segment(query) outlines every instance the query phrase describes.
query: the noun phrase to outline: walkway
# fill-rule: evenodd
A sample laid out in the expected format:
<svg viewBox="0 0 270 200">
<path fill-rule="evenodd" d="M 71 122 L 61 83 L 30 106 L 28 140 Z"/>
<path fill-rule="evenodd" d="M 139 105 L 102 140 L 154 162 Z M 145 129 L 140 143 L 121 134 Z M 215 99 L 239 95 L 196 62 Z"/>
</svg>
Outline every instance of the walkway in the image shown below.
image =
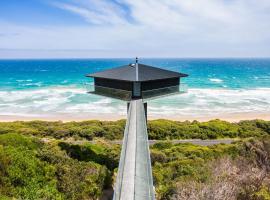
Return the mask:
<svg viewBox="0 0 270 200">
<path fill-rule="evenodd" d="M 155 199 L 154 197 L 153 184 L 151 164 L 150 157 L 148 139 L 146 122 L 143 103 L 142 100 L 131 100 L 129 109 L 127 121 L 124 134 L 124 138 L 121 153 L 120 161 L 118 169 L 118 174 L 115 187 L 114 200 L 151 200 Z"/>
</svg>

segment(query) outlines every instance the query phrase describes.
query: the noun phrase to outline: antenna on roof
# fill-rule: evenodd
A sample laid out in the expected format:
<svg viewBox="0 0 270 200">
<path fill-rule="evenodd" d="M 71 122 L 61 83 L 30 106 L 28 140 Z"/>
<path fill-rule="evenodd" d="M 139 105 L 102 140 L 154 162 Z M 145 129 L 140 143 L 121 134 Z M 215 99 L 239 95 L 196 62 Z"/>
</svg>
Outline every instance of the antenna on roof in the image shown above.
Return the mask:
<svg viewBox="0 0 270 200">
<path fill-rule="evenodd" d="M 139 78 L 138 77 L 138 57 L 136 57 L 136 61 L 135 65 L 136 69 L 136 80 L 137 82 Z"/>
</svg>

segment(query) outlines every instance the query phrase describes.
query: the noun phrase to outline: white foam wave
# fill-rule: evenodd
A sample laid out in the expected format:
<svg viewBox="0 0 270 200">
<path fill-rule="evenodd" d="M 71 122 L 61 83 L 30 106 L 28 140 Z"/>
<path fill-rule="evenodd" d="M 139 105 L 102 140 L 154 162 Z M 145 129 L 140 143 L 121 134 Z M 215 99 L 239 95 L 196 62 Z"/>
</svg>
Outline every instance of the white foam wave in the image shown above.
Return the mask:
<svg viewBox="0 0 270 200">
<path fill-rule="evenodd" d="M 212 82 L 217 83 L 222 83 L 224 81 L 222 79 L 214 78 L 213 78 L 208 79 Z"/>
<path fill-rule="evenodd" d="M 38 82 L 36 83 L 25 83 L 20 85 L 23 86 L 38 86 L 38 87 L 42 86 L 43 83 L 42 82 Z"/>
<path fill-rule="evenodd" d="M 217 89 L 190 89 L 187 93 L 180 95 L 169 97 L 163 99 L 159 99 L 152 101 L 149 108 L 149 112 L 155 115 L 159 113 L 166 115 L 178 115 L 201 116 L 209 116 L 219 114 L 223 114 L 253 112 L 270 112 L 270 88 L 257 88 L 259 89 L 239 90 Z"/>
<path fill-rule="evenodd" d="M 32 82 L 32 80 L 30 79 L 26 79 L 28 80 L 15 80 L 18 82 Z"/>
<path fill-rule="evenodd" d="M 29 114 L 36 116 L 51 115 L 55 113 L 62 114 L 68 113 L 78 115 L 81 113 L 95 113 L 99 114 L 103 113 L 112 114 L 114 113 L 121 114 L 125 113 L 125 109 L 123 109 L 127 107 L 121 105 L 118 101 L 88 94 L 86 89 L 82 88 L 72 87 L 49 87 L 49 88 L 21 90 L 17 91 L 0 91 L 0 115 L 22 115 L 24 112 L 26 117 Z"/>
<path fill-rule="evenodd" d="M 123 115 L 126 113 L 126 103 L 112 99 L 102 97 L 88 94 L 86 89 L 75 87 L 49 87 L 47 88 L 22 90 L 14 91 L 0 91 L 0 115 L 31 115 L 36 116 L 60 114 L 72 114 L 75 118 L 80 116 L 82 114 L 86 115 L 100 114 Z M 240 90 L 220 89 L 189 89 L 188 93 L 149 101 L 148 105 L 149 115 L 170 116 L 210 116 L 218 114 L 224 114 L 249 112 L 266 112 L 270 113 L 270 88 L 258 88 L 256 89 L 244 89 Z"/>
</svg>

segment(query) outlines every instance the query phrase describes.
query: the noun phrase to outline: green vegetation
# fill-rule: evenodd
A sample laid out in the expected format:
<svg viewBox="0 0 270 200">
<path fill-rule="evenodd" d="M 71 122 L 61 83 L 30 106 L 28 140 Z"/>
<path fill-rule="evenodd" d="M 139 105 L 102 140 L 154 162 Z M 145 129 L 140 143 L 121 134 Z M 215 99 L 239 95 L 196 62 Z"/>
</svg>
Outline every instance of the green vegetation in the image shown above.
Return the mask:
<svg viewBox="0 0 270 200">
<path fill-rule="evenodd" d="M 9 199 L 13 197 L 20 199 L 96 199 L 101 196 L 103 188 L 107 187 L 111 185 L 111 173 L 105 165 L 102 165 L 94 161 L 100 158 L 98 153 L 95 159 L 93 153 L 90 160 L 85 161 L 70 157 L 66 151 L 62 149 L 63 143 L 60 144 L 56 143 L 45 144 L 36 139 L 15 134 L 4 134 L 0 136 L 0 199 Z M 98 147 L 102 152 L 104 162 L 109 163 L 106 159 L 106 156 L 111 157 L 105 154 L 110 151 L 110 146 L 101 145 L 97 146 L 87 146 L 88 151 L 96 151 Z"/>
<path fill-rule="evenodd" d="M 115 139 L 121 139 L 124 131 L 125 124 L 125 120 L 113 121 L 114 122 L 104 121 L 90 120 L 92 121 L 74 122 L 70 122 L 64 123 L 60 121 L 53 122 L 39 121 L 35 121 L 25 122 L 21 121 L 13 122 L 0 122 L 0 134 L 9 133 L 16 133 L 26 135 L 30 135 L 42 137 L 52 137 L 58 139 L 63 138 L 67 138 L 72 137 L 76 139 L 80 139 L 85 138 L 83 139 L 91 140 L 95 137 L 103 137 L 110 140 Z"/>
<path fill-rule="evenodd" d="M 237 199 L 241 200 L 252 199 L 264 200 L 269 199 L 270 191 L 270 137 L 266 136 L 259 139 L 252 139 L 231 144 L 222 144 L 210 146 L 209 147 L 190 144 L 172 144 L 168 142 L 156 143 L 152 148 L 151 158 L 152 158 L 154 180 L 158 199 Z"/>
<path fill-rule="evenodd" d="M 153 120 L 148 122 L 149 139 L 163 140 L 170 139 L 205 139 L 228 138 L 233 138 L 237 137 L 242 138 L 261 136 L 270 134 L 270 122 L 261 120 L 242 121 L 238 123 L 231 123 L 219 120 L 214 120 L 207 122 L 200 122 L 196 121 L 190 122 L 188 121 L 182 122 L 166 120 Z M 110 122 L 91 120 L 93 121 L 75 122 L 68 122 L 64 123 L 60 121 L 56 122 L 35 121 L 27 122 L 0 122 L 0 134 L 11 133 L 16 133 L 24 135 L 29 135 L 41 137 L 51 137 L 57 139 L 61 139 L 70 138 L 91 140 L 96 137 L 111 140 L 121 139 L 123 135 L 125 124 L 125 120 L 114 121 Z"/>
<path fill-rule="evenodd" d="M 154 120 L 149 122 L 148 127 L 149 137 L 152 139 L 158 139 L 156 140 L 165 139 L 205 139 L 228 138 L 236 138 L 234 137 L 244 138 L 268 135 L 270 134 L 270 122 L 261 120 L 240 121 L 239 123 L 232 123 L 224 121 L 218 120 L 212 120 L 208 122 L 202 122 L 194 121 L 192 122 L 188 121 L 182 122 L 166 120 Z"/>
<path fill-rule="evenodd" d="M 96 199 L 100 198 L 104 189 L 111 188 L 116 174 L 121 146 L 110 143 L 107 139 L 121 139 L 124 129 L 125 120 L 113 122 L 107 122 L 93 121 L 64 123 L 60 122 L 44 122 L 40 121 L 0 123 L 0 199 L 65 199 L 69 200 L 90 199 Z M 232 144 L 222 144 L 210 146 L 204 146 L 189 144 L 173 144 L 168 141 L 158 142 L 151 147 L 151 155 L 154 181 L 157 199 L 242 199 L 266 200 L 270 198 L 270 122 L 260 120 L 244 121 L 237 123 L 232 123 L 216 120 L 205 122 L 180 122 L 164 120 L 155 120 L 148 123 L 149 134 L 151 139 L 183 139 L 198 138 L 205 139 L 230 137 L 247 138 Z M 95 138 L 95 142 L 91 143 L 86 142 Z M 63 140 L 73 138 L 72 142 Z M 82 138 L 84 142 L 74 141 Z"/>
</svg>

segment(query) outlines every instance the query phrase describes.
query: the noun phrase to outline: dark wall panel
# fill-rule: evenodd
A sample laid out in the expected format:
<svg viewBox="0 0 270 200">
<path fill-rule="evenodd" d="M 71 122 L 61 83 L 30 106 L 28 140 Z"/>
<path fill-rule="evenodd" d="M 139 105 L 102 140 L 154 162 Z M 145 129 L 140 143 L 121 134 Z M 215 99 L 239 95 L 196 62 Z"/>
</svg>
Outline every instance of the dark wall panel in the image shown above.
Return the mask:
<svg viewBox="0 0 270 200">
<path fill-rule="evenodd" d="M 133 86 L 132 83 L 133 82 L 122 81 L 109 79 L 95 78 L 95 85 L 99 86 L 112 88 L 125 90 L 132 91 Z"/>
<path fill-rule="evenodd" d="M 147 90 L 151 90 L 161 88 L 169 87 L 179 85 L 179 78 L 173 78 L 171 79 L 156 80 L 152 81 L 142 82 L 141 86 L 142 90 L 143 91 Z"/>
</svg>

